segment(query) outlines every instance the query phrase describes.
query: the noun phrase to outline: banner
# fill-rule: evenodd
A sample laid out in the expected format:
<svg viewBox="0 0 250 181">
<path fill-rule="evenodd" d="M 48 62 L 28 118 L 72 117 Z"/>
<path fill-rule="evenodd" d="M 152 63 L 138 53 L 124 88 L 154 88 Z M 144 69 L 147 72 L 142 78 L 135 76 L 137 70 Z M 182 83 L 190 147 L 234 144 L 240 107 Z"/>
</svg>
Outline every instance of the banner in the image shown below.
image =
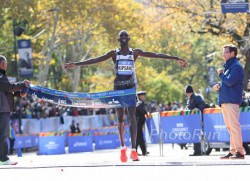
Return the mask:
<svg viewBox="0 0 250 181">
<path fill-rule="evenodd" d="M 19 75 L 22 76 L 33 76 L 33 71 L 32 56 L 31 41 L 29 40 L 21 39 L 23 40 L 18 40 L 18 45 L 19 63 L 19 69 L 18 67 Z"/>
<path fill-rule="evenodd" d="M 204 119 L 204 133 L 205 137 L 208 142 L 229 142 L 230 140 L 229 134 L 223 119 L 222 113 L 220 108 L 213 108 L 209 109 L 206 109 L 205 108 L 203 117 Z"/>
<path fill-rule="evenodd" d="M 22 136 L 16 136 L 14 144 L 14 149 L 20 148 L 24 148 L 24 137 Z"/>
<path fill-rule="evenodd" d="M 204 112 L 204 133 L 206 138 L 208 142 L 230 142 L 230 137 L 226 126 L 223 117 L 222 113 L 220 108 L 213 108 L 209 109 L 205 109 Z M 250 115 L 249 117 L 250 112 L 249 107 L 243 107 L 245 108 L 240 108 L 240 126 L 241 124 L 243 142 L 250 142 Z"/>
<path fill-rule="evenodd" d="M 162 112 L 161 115 L 161 119 L 160 117 L 162 131 L 160 136 L 162 140 L 166 143 L 196 143 L 200 142 L 201 134 L 201 114 L 199 110 L 195 111 L 170 111 Z"/>
<path fill-rule="evenodd" d="M 124 137 L 124 143 L 126 147 L 128 147 L 132 144 L 131 143 L 130 133 L 126 132 L 128 133 L 125 132 Z M 120 136 L 116 137 L 116 142 L 117 148 L 121 146 L 120 140 L 119 137 Z"/>
<path fill-rule="evenodd" d="M 33 147 L 33 141 L 32 143 L 33 136 L 29 136 L 17 135 L 15 140 L 14 147 L 15 149 L 20 148 L 28 148 Z"/>
<path fill-rule="evenodd" d="M 101 149 L 116 148 L 120 146 L 120 141 L 118 133 L 118 127 L 116 126 L 113 126 L 109 127 L 105 127 L 91 130 L 93 135 L 93 139 L 95 143 L 95 149 Z M 126 146 L 130 146 L 131 142 L 130 139 L 130 135 L 129 126 L 125 125 L 124 136 L 124 142 Z"/>
<path fill-rule="evenodd" d="M 145 129 L 146 127 L 147 129 L 145 131 L 146 135 L 145 133 L 146 141 L 148 143 L 159 143 L 160 127 L 160 117 L 159 112 L 155 112 L 150 115 L 153 117 L 147 118 L 146 123 Z"/>
<path fill-rule="evenodd" d="M 39 136 L 38 148 L 39 148 L 38 154 L 41 155 L 48 155 L 61 154 L 65 154 L 65 136 Z"/>
<path fill-rule="evenodd" d="M 241 113 L 240 114 L 240 122 L 242 133 L 243 142 L 250 142 L 250 107 L 243 107 L 245 108 L 240 108 Z"/>
<path fill-rule="evenodd" d="M 248 0 L 221 0 L 221 5 L 222 13 L 245 13 L 249 11 L 249 9 Z"/>
<path fill-rule="evenodd" d="M 32 138 L 32 146 L 34 147 L 38 147 L 39 137 L 38 135 L 33 135 Z"/>
<path fill-rule="evenodd" d="M 95 150 L 106 149 L 113 149 L 117 148 L 117 141 L 119 138 L 120 137 L 116 134 L 112 134 L 114 135 L 106 135 L 94 136 L 95 146 Z"/>
<path fill-rule="evenodd" d="M 92 138 L 93 140 L 92 136 L 68 136 L 67 142 L 68 144 L 68 149 L 69 153 L 82 152 L 92 152 L 93 150 L 92 142 L 93 144 Z"/>
<path fill-rule="evenodd" d="M 111 108 L 128 107 L 135 106 L 136 104 L 136 89 L 131 89 L 119 90 L 103 92 L 93 93 L 78 93 L 68 92 L 57 90 L 51 89 L 44 87 L 31 84 L 30 85 L 30 86 L 27 91 L 28 91 L 28 94 L 36 98 L 39 98 L 45 101 L 55 104 L 59 104 L 59 105 L 76 107 L 95 108 Z"/>
</svg>

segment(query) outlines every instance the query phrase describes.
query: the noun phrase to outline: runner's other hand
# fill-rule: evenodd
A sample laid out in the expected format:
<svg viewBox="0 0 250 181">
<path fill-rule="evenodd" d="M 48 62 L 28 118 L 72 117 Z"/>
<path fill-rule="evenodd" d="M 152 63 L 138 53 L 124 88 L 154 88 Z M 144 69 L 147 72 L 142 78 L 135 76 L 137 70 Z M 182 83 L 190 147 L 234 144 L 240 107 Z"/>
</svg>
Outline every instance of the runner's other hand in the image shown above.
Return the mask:
<svg viewBox="0 0 250 181">
<path fill-rule="evenodd" d="M 177 59 L 177 63 L 181 65 L 181 67 L 187 67 L 188 66 L 188 62 L 187 64 L 186 60 L 179 58 Z"/>
<path fill-rule="evenodd" d="M 67 63 L 63 65 L 62 64 L 62 68 L 68 70 L 68 69 L 72 69 L 76 67 L 76 64 L 74 63 Z"/>
</svg>

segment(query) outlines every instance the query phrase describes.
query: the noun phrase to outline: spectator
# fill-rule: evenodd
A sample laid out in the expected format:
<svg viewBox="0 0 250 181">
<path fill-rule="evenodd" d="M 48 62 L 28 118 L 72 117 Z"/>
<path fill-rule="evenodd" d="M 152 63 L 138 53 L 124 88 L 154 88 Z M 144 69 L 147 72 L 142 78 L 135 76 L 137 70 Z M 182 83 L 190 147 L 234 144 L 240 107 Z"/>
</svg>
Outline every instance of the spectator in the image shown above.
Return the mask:
<svg viewBox="0 0 250 181">
<path fill-rule="evenodd" d="M 79 126 L 79 123 L 76 123 L 75 133 L 81 133 L 81 130 Z"/>
<path fill-rule="evenodd" d="M 111 125 L 110 122 L 107 112 L 108 111 L 104 108 L 100 108 L 99 110 L 99 114 L 100 118 L 103 123 L 103 126 L 110 126 Z"/>
<path fill-rule="evenodd" d="M 15 141 L 15 130 L 14 123 L 15 122 L 11 121 L 10 128 L 10 132 L 9 136 L 10 146 L 9 154 L 12 155 L 13 154 L 13 150 Z"/>
<path fill-rule="evenodd" d="M 25 109 L 25 112 L 26 118 L 30 119 L 31 117 L 32 119 L 32 111 L 30 107 L 30 105 L 27 105 Z"/>
<path fill-rule="evenodd" d="M 8 63 L 6 58 L 4 56 L 0 55 L 0 165 L 15 165 L 18 163 L 16 162 L 10 161 L 9 157 L 7 156 L 8 154 L 8 147 L 7 140 L 9 136 L 10 117 L 11 113 L 15 111 L 14 99 L 14 95 L 24 97 L 28 94 L 26 93 L 22 93 L 19 91 L 25 91 L 28 86 L 29 86 L 30 82 L 26 80 L 22 82 L 14 83 L 10 83 L 8 77 L 6 76 L 7 66 Z"/>
<path fill-rule="evenodd" d="M 79 116 L 79 113 L 77 108 L 75 106 L 73 109 L 73 115 L 75 116 Z"/>
<path fill-rule="evenodd" d="M 115 110 L 116 109 L 113 108 L 109 109 L 108 113 L 109 112 L 110 121 L 112 126 L 117 125 L 116 119 Z"/>
<path fill-rule="evenodd" d="M 137 93 L 138 99 L 136 106 L 136 112 L 137 130 L 137 134 L 136 147 L 136 151 L 138 150 L 138 146 L 140 146 L 142 153 L 143 156 L 148 156 L 146 155 L 150 152 L 147 152 L 146 145 L 144 138 L 143 133 L 144 126 L 146 121 L 146 117 L 145 117 L 147 113 L 145 103 L 144 103 L 146 96 L 146 92 L 144 91 L 140 91 Z"/>
<path fill-rule="evenodd" d="M 156 112 L 156 101 L 154 100 L 153 99 L 149 105 L 149 108 L 148 109 L 150 113 Z"/>
<path fill-rule="evenodd" d="M 206 107 L 207 109 L 206 103 L 204 101 L 203 96 L 195 93 L 192 87 L 193 86 L 187 85 L 185 89 L 185 92 L 188 98 L 187 103 L 187 109 L 192 110 L 196 108 L 200 110 L 202 115 L 201 121 L 202 127 L 203 129 L 203 111 Z M 201 151 L 201 143 L 194 143 L 194 153 L 188 156 L 200 156 L 202 152 Z"/>
<path fill-rule="evenodd" d="M 223 51 L 222 55 L 225 62 L 224 67 L 216 70 L 220 79 L 221 83 L 217 84 L 213 86 L 214 90 L 219 92 L 218 98 L 218 102 L 221 107 L 224 120 L 230 136 L 230 149 L 229 153 L 220 159 L 245 159 L 243 144 L 242 133 L 239 121 L 240 114 L 239 107 L 242 101 L 243 84 L 244 78 L 244 71 L 242 66 L 237 58 L 236 59 L 238 48 L 234 45 L 223 45 Z"/>
<path fill-rule="evenodd" d="M 73 119 L 72 122 L 70 126 L 71 133 L 76 133 L 76 129 L 75 122 Z"/>
<path fill-rule="evenodd" d="M 177 111 L 178 110 L 178 106 L 177 103 L 178 105 L 177 101 L 174 101 L 172 107 L 172 111 Z"/>
</svg>

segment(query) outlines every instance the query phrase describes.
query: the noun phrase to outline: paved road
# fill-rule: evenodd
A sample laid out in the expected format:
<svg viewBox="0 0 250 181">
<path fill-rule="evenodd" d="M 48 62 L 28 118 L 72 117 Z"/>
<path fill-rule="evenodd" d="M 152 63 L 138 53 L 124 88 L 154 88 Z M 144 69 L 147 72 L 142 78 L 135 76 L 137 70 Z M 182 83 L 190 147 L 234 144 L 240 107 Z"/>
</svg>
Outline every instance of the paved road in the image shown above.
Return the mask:
<svg viewBox="0 0 250 181">
<path fill-rule="evenodd" d="M 213 151 L 210 156 L 199 156 L 191 157 L 189 156 L 193 151 L 191 147 L 186 150 L 181 150 L 178 145 L 173 145 L 165 144 L 163 148 L 164 156 L 160 156 L 159 145 L 148 145 L 150 153 L 147 157 L 140 157 L 141 161 L 137 162 L 133 162 L 130 160 L 126 163 L 121 163 L 119 160 L 119 149 L 97 151 L 86 153 L 75 153 L 59 155 L 37 155 L 36 152 L 28 153 L 23 153 L 21 158 L 15 155 L 11 156 L 11 159 L 20 162 L 15 166 L 0 166 L 0 178 L 10 177 L 10 180 L 27 181 L 31 180 L 36 181 L 45 180 L 49 181 L 54 179 L 59 180 L 85 180 L 89 177 L 89 180 L 113 180 L 117 181 L 130 180 L 154 180 L 159 179 L 164 180 L 195 180 L 204 181 L 211 180 L 215 181 L 220 180 L 225 180 L 229 181 L 241 178 L 249 178 L 250 160 L 250 156 L 246 156 L 246 160 L 221 160 L 218 158 L 227 152 L 217 152 Z"/>
</svg>

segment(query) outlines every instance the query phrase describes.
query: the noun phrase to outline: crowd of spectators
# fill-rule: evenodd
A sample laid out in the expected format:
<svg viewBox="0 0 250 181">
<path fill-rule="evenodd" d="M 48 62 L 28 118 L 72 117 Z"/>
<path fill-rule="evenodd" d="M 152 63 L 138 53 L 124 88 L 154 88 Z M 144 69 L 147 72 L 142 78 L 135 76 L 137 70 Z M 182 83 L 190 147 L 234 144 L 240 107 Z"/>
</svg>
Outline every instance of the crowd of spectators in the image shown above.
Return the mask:
<svg viewBox="0 0 250 181">
<path fill-rule="evenodd" d="M 163 103 L 158 103 L 154 100 L 151 101 L 147 103 L 148 111 L 148 112 L 152 113 L 153 112 L 173 111 L 176 111 L 185 109 L 185 106 L 187 106 L 182 104 L 182 103 L 176 101 L 172 102 L 169 102 L 165 104 Z"/>
<path fill-rule="evenodd" d="M 69 116 L 73 116 L 94 115 L 114 115 L 115 113 L 115 109 L 108 109 L 102 108 L 98 109 L 88 108 L 84 108 L 70 107 L 58 105 L 43 101 L 43 100 L 29 96 L 25 98 L 20 99 L 20 104 L 16 103 L 16 112 L 12 114 L 12 118 L 17 119 L 19 114 L 21 113 L 23 119 L 24 118 L 38 118 L 36 119 L 51 117 L 64 116 L 68 115 Z M 168 111 L 172 111 L 185 110 L 186 108 L 186 103 L 184 104 L 176 101 L 165 103 L 160 103 L 154 100 L 153 100 L 146 102 L 147 109 L 149 113 L 158 112 Z"/>
<path fill-rule="evenodd" d="M 20 100 L 20 104 L 16 103 L 16 112 L 12 114 L 13 119 L 14 118 L 18 118 L 19 113 L 21 112 L 22 118 L 38 118 L 36 119 L 51 117 L 64 116 L 69 115 L 67 116 L 72 116 L 93 115 L 108 114 L 112 114 L 116 111 L 113 109 L 106 109 L 102 108 L 100 109 L 84 108 L 70 107 L 58 105 L 43 101 L 43 100 L 29 96 L 25 97 L 27 98 L 21 99 Z"/>
</svg>

